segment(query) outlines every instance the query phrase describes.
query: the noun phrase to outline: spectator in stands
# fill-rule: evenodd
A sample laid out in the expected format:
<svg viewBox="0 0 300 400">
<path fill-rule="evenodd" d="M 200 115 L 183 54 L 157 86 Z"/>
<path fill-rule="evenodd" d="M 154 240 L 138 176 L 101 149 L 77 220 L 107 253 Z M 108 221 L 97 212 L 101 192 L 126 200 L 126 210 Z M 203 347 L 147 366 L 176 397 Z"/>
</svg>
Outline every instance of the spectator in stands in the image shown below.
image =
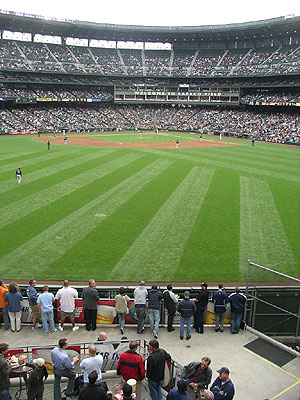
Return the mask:
<svg viewBox="0 0 300 400">
<path fill-rule="evenodd" d="M 145 281 L 140 281 L 140 286 L 135 289 L 134 292 L 134 302 L 137 318 L 138 319 L 137 326 L 137 333 L 140 334 L 144 332 L 144 324 L 146 313 L 146 301 L 148 294 L 147 290 L 145 287 Z"/>
<path fill-rule="evenodd" d="M 240 287 L 236 287 L 235 292 L 235 293 L 230 294 L 228 297 L 231 307 L 231 334 L 235 334 L 239 333 L 241 321 L 243 317 L 245 309 L 245 305 L 247 300 L 246 296 L 239 291 L 241 291 Z"/>
<path fill-rule="evenodd" d="M 29 366 L 35 369 L 28 375 L 27 381 L 27 388 L 28 400 L 43 400 L 44 384 L 44 380 L 48 379 L 48 374 L 47 370 L 45 366 L 45 362 L 43 358 L 38 358 L 34 359 L 32 364 L 26 362 L 26 366 Z"/>
<path fill-rule="evenodd" d="M 27 296 L 29 303 L 29 305 L 32 311 L 32 318 L 33 324 L 32 329 L 34 330 L 41 327 L 40 323 L 41 321 L 41 312 L 40 308 L 37 303 L 37 302 L 39 295 L 35 288 L 37 283 L 38 282 L 34 279 L 30 279 L 32 280 L 29 280 L 29 287 L 27 287 Z"/>
<path fill-rule="evenodd" d="M 11 325 L 11 331 L 14 332 L 18 332 L 22 329 L 21 326 L 21 311 L 23 298 L 19 290 L 19 286 L 16 283 L 12 282 L 14 283 L 10 283 L 8 288 L 9 290 L 5 295 L 5 299 L 8 303 L 8 309 Z"/>
<path fill-rule="evenodd" d="M 95 345 L 89 345 L 88 349 L 89 353 L 89 358 L 85 358 L 81 363 L 80 366 L 83 370 L 84 374 L 84 384 L 88 384 L 88 376 L 92 371 L 96 371 L 98 375 L 97 379 L 96 384 L 101 384 L 102 380 L 101 368 L 103 362 L 103 358 L 101 354 L 97 354 L 96 347 Z"/>
<path fill-rule="evenodd" d="M 185 291 L 184 294 L 184 299 L 179 302 L 178 307 L 178 311 L 180 314 L 180 339 L 183 340 L 184 336 L 184 325 L 186 324 L 187 328 L 186 329 L 186 340 L 189 340 L 191 337 L 191 328 L 192 318 L 196 310 L 195 302 L 194 301 L 190 299 L 190 295 L 189 291 Z"/>
<path fill-rule="evenodd" d="M 98 337 L 97 341 L 103 341 L 107 340 L 107 336 L 106 332 L 102 332 L 104 331 L 100 332 Z"/>
<path fill-rule="evenodd" d="M 124 383 L 123 387 L 122 388 L 123 394 L 123 398 L 124 400 L 128 400 L 133 398 L 132 395 L 132 386 L 127 383 Z"/>
<path fill-rule="evenodd" d="M 76 355 L 71 362 L 67 353 L 66 350 L 68 347 L 68 340 L 64 338 L 59 340 L 58 344 L 59 346 L 54 348 L 51 352 L 51 357 L 54 376 L 54 400 L 64 400 L 65 398 L 62 399 L 61 394 L 61 389 L 60 385 L 61 381 L 61 377 L 68 377 L 68 384 L 66 390 L 66 397 L 73 395 L 74 385 L 76 374 L 73 370 L 75 364 L 79 359 L 79 355 Z"/>
<path fill-rule="evenodd" d="M 160 320 L 160 303 L 162 299 L 162 293 L 157 289 L 157 285 L 153 284 L 151 289 L 148 292 L 148 313 L 149 317 L 150 329 L 155 339 L 159 338 L 158 337 L 159 326 Z"/>
<path fill-rule="evenodd" d="M 8 313 L 8 303 L 5 299 L 5 295 L 8 291 L 8 287 L 5 284 L 3 280 L 0 280 L 0 311 L 2 312 L 4 325 L 5 326 L 5 330 L 8 330 L 10 326 L 10 323 Z"/>
<path fill-rule="evenodd" d="M 218 291 L 216 291 L 213 295 L 213 296 L 212 300 L 214 304 L 215 320 L 215 331 L 218 332 L 218 331 L 223 332 L 224 330 L 224 318 L 228 301 L 228 297 L 227 294 L 224 289 L 222 283 L 218 283 Z"/>
<path fill-rule="evenodd" d="M 89 373 L 88 378 L 88 384 L 84 386 L 84 387 L 80 389 L 79 398 L 77 399 L 82 400 L 111 400 L 112 398 L 111 393 L 110 391 L 106 392 L 103 386 L 99 385 L 97 385 L 97 379 L 98 375 L 96 371 L 93 371 Z"/>
<path fill-rule="evenodd" d="M 127 303 L 130 299 L 128 295 L 127 295 L 124 287 L 120 287 L 120 291 L 118 295 L 116 295 L 114 299 L 115 301 L 115 308 L 118 316 L 118 320 L 120 328 L 121 333 L 122 335 L 124 334 L 125 322 L 125 318 L 127 310 Z"/>
<path fill-rule="evenodd" d="M 195 392 L 198 392 L 198 394 L 204 389 L 206 389 L 210 383 L 212 378 L 212 371 L 210 367 L 211 359 L 208 357 L 202 357 L 201 362 L 197 361 L 193 361 L 188 364 L 184 367 L 182 375 L 182 379 L 186 379 L 189 386 L 187 394 L 191 400 L 195 398 Z"/>
<path fill-rule="evenodd" d="M 205 400 L 214 400 L 214 396 L 213 392 L 209 391 L 211 390 L 205 389 L 203 393 L 204 399 Z"/>
<path fill-rule="evenodd" d="M 99 298 L 99 296 L 98 292 L 96 288 L 96 283 L 94 279 L 90 279 L 89 282 L 89 286 L 84 288 L 82 292 L 82 297 L 84 301 L 84 311 L 86 327 L 86 330 L 89 331 L 92 329 L 92 331 L 95 331 L 97 326 L 96 324 L 97 314 L 97 310 Z"/>
<path fill-rule="evenodd" d="M 46 285 L 42 287 L 43 293 L 39 296 L 37 301 L 41 311 L 41 317 L 43 325 L 44 334 L 47 335 L 48 333 L 48 323 L 49 321 L 50 328 L 53 335 L 56 331 L 55 324 L 54 325 L 53 304 L 55 299 L 53 294 L 49 292 L 49 287 Z"/>
<path fill-rule="evenodd" d="M 177 381 L 177 388 L 179 389 L 175 389 L 175 388 L 170 391 L 169 392 L 166 398 L 168 399 L 166 400 L 187 400 L 189 399 L 186 394 L 188 383 L 186 380 L 182 379 Z"/>
<path fill-rule="evenodd" d="M 209 292 L 207 288 L 207 282 L 206 284 L 205 282 L 201 284 L 201 289 L 198 294 L 197 298 L 194 299 L 196 306 L 196 310 L 194 318 L 194 323 L 195 331 L 198 333 L 203 334 L 204 332 L 204 321 L 205 313 L 209 298 Z"/>
<path fill-rule="evenodd" d="M 0 346 L 0 391 L 9 390 L 10 382 L 9 377 L 11 369 L 11 359 L 6 359 L 5 356 L 8 353 L 9 345 L 5 343 L 1 343 Z"/>
<path fill-rule="evenodd" d="M 219 377 L 217 377 L 210 388 L 210 389 L 214 395 L 214 399 L 216 400 L 220 400 L 224 399 L 228 400 L 232 400 L 235 392 L 233 383 L 232 382 L 229 378 L 230 370 L 226 367 L 221 367 L 217 372 L 219 373 Z"/>
<path fill-rule="evenodd" d="M 150 394 L 152 400 L 162 400 L 161 384 L 164 378 L 166 361 L 171 361 L 171 356 L 163 349 L 159 348 L 159 343 L 155 338 L 149 342 L 149 356 L 147 362 L 147 373 L 148 383 Z"/>
<path fill-rule="evenodd" d="M 173 328 L 173 322 L 176 311 L 176 306 L 178 303 L 179 296 L 174 294 L 172 284 L 168 284 L 167 288 L 163 293 L 164 305 L 168 312 L 168 323 L 167 321 L 168 328 L 167 328 L 169 333 L 175 330 L 175 328 Z"/>
<path fill-rule="evenodd" d="M 61 322 L 58 327 L 60 331 L 64 330 L 63 326 L 66 318 L 69 317 L 71 321 L 72 325 L 72 330 L 73 332 L 79 329 L 79 326 L 75 326 L 75 299 L 78 298 L 78 293 L 76 289 L 69 287 L 69 280 L 64 280 L 62 288 L 58 290 L 57 294 L 56 294 L 55 298 L 60 301 L 60 306 Z"/>
</svg>

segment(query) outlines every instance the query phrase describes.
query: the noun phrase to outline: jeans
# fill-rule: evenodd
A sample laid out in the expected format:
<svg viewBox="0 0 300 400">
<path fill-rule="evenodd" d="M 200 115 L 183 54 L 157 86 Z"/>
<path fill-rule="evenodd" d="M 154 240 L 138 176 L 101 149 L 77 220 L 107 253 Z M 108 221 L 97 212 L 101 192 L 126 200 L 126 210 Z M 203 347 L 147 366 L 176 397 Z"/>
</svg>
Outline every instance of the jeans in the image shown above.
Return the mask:
<svg viewBox="0 0 300 400">
<path fill-rule="evenodd" d="M 16 332 L 20 331 L 21 327 L 21 318 L 22 312 L 20 311 L 18 312 L 9 312 L 9 315 L 11 323 L 11 329 L 13 332 L 18 331 Z"/>
<path fill-rule="evenodd" d="M 42 311 L 41 309 L 41 317 L 43 325 L 44 334 L 48 334 L 48 323 L 49 321 L 50 328 L 53 333 L 55 332 L 55 327 L 53 315 L 53 310 L 49 311 Z"/>
<path fill-rule="evenodd" d="M 145 307 L 136 307 L 136 313 L 138 321 L 137 324 L 137 333 L 141 333 L 144 327 L 144 323 L 145 319 L 146 311 Z"/>
<path fill-rule="evenodd" d="M 96 328 L 97 310 L 98 309 L 85 309 L 84 311 L 86 326 L 86 330 L 89 331 L 92 329 L 94 332 L 96 329 Z"/>
<path fill-rule="evenodd" d="M 61 389 L 60 385 L 61 381 L 61 377 L 65 377 L 69 378 L 67 387 L 66 391 L 66 395 L 68 395 L 72 393 L 74 389 L 74 384 L 76 376 L 76 373 L 67 369 L 61 370 L 57 370 L 57 369 L 53 367 L 54 379 L 54 400 L 61 400 Z"/>
<path fill-rule="evenodd" d="M 150 394 L 152 400 L 162 400 L 161 382 L 157 382 L 153 381 L 148 378 L 148 383 Z"/>
<path fill-rule="evenodd" d="M 240 328 L 241 321 L 243 316 L 243 312 L 238 313 L 231 311 L 231 332 L 239 332 Z"/>
<path fill-rule="evenodd" d="M 195 316 L 194 314 L 195 329 L 198 331 L 203 333 L 204 318 L 205 306 L 197 306 Z"/>
<path fill-rule="evenodd" d="M 9 329 L 10 324 L 9 320 L 8 311 L 8 306 L 5 307 L 1 308 L 0 307 L 0 311 L 2 311 L 3 316 L 3 320 L 5 327 L 6 330 Z"/>
<path fill-rule="evenodd" d="M 186 337 L 192 336 L 191 335 L 191 327 L 192 317 L 186 317 L 180 316 L 180 337 L 184 337 L 184 328 L 185 322 L 187 327 L 186 332 Z"/>
<path fill-rule="evenodd" d="M 42 400 L 43 398 L 44 387 L 40 392 L 36 393 L 32 391 L 29 388 L 27 392 L 28 398 L 28 400 Z"/>
<path fill-rule="evenodd" d="M 124 329 L 125 325 L 125 317 L 126 313 L 125 312 L 123 313 L 118 313 L 118 320 L 120 327 L 120 329 Z"/>
<path fill-rule="evenodd" d="M 160 311 L 155 309 L 148 309 L 148 311 L 150 327 L 151 332 L 155 332 L 158 333 L 159 329 L 160 315 Z"/>
</svg>

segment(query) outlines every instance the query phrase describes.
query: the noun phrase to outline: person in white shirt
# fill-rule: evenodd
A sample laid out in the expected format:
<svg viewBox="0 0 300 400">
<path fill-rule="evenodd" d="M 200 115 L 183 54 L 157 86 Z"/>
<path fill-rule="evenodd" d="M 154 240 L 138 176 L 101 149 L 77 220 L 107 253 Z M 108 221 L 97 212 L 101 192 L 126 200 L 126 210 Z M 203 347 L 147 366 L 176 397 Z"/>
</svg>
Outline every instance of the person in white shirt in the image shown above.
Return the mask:
<svg viewBox="0 0 300 400">
<path fill-rule="evenodd" d="M 75 326 L 75 299 L 78 298 L 78 294 L 77 290 L 69 286 L 69 280 L 64 280 L 62 288 L 56 293 L 55 299 L 60 301 L 60 307 L 59 309 L 61 317 L 61 323 L 58 327 L 59 330 L 62 331 L 64 330 L 63 325 L 64 327 L 65 320 L 68 316 L 70 318 L 72 325 L 72 330 L 73 332 L 79 329 L 79 326 Z"/>
<path fill-rule="evenodd" d="M 96 354 L 96 346 L 94 345 L 89 345 L 88 349 L 89 351 L 89 358 L 84 359 L 81 363 L 80 366 L 83 370 L 84 376 L 84 384 L 88 384 L 89 380 L 88 377 L 90 372 L 95 371 L 96 371 L 98 375 L 97 379 L 96 384 L 101 384 L 102 380 L 101 368 L 103 362 L 103 358 L 101 354 Z"/>
</svg>

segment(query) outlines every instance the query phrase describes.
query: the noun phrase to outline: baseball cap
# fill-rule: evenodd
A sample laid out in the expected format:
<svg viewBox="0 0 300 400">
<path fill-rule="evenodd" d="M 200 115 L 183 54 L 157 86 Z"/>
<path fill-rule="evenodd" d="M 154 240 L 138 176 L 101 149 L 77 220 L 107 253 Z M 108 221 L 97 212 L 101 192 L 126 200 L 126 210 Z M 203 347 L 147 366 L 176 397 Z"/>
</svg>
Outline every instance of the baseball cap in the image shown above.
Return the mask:
<svg viewBox="0 0 300 400">
<path fill-rule="evenodd" d="M 207 283 L 204 282 L 200 285 L 206 287 L 207 288 L 208 287 Z"/>
<path fill-rule="evenodd" d="M 145 281 L 141 281 L 140 284 L 142 286 L 146 285 L 145 284 Z"/>
<path fill-rule="evenodd" d="M 190 296 L 190 292 L 189 291 L 185 291 L 184 294 L 184 295 L 185 298 L 189 298 Z"/>
<path fill-rule="evenodd" d="M 182 379 L 177 382 L 177 386 L 179 390 L 185 389 L 188 385 L 187 380 L 183 379 Z"/>
<path fill-rule="evenodd" d="M 40 367 L 44 366 L 45 362 L 43 358 L 36 358 L 38 359 L 34 359 L 33 362 L 33 363 L 38 365 Z"/>
<path fill-rule="evenodd" d="M 229 374 L 230 372 L 228 368 L 227 367 L 223 367 L 218 370 L 216 371 L 219 373 L 224 373 Z"/>
</svg>

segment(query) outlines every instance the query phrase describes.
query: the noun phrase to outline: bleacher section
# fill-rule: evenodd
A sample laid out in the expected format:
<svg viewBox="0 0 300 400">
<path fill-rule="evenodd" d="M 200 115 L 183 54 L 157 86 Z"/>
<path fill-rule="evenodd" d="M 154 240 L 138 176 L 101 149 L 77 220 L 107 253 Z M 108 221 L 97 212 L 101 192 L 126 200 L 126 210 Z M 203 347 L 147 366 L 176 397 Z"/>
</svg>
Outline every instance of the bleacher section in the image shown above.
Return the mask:
<svg viewBox="0 0 300 400">
<path fill-rule="evenodd" d="M 48 71 L 70 73 L 118 75 L 151 76 L 155 75 L 176 76 L 231 76 L 244 75 L 249 76 L 283 74 L 300 72 L 300 47 L 295 45 L 282 47 L 281 46 L 265 48 L 224 49 L 178 50 L 173 51 L 159 50 L 122 50 L 103 48 L 70 46 L 66 45 L 48 44 L 2 40 L 0 44 L 0 70 L 8 69 L 34 71 Z"/>
</svg>

